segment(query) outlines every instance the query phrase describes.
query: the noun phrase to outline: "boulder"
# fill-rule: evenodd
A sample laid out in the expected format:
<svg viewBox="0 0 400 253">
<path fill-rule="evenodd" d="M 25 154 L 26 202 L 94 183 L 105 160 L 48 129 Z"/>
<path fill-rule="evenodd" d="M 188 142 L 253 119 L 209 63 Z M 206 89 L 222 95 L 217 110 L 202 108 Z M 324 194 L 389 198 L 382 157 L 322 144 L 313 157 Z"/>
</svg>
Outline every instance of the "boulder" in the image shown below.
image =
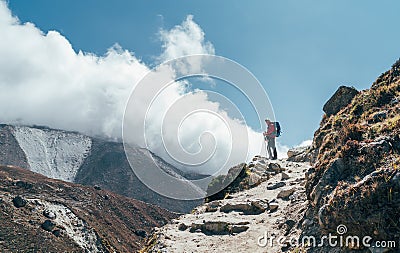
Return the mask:
<svg viewBox="0 0 400 253">
<path fill-rule="evenodd" d="M 283 170 L 279 164 L 277 163 L 270 163 L 268 166 L 268 170 L 278 173 L 282 171 Z"/>
<path fill-rule="evenodd" d="M 206 207 L 206 210 L 204 211 L 209 212 L 215 212 L 217 211 L 220 204 L 220 202 L 218 201 L 213 201 L 209 203 L 208 203 Z"/>
<path fill-rule="evenodd" d="M 380 122 L 387 118 L 387 111 L 385 110 L 377 112 L 376 113 L 372 115 L 372 118 L 367 122 L 370 123 L 375 123 Z"/>
<path fill-rule="evenodd" d="M 262 177 L 259 175 L 255 173 L 251 173 L 249 177 L 249 186 L 255 186 L 259 185 L 262 181 Z"/>
<path fill-rule="evenodd" d="M 15 184 L 17 187 L 27 189 L 31 189 L 33 187 L 32 184 L 31 184 L 27 182 L 21 181 L 17 181 Z"/>
<path fill-rule="evenodd" d="M 41 228 L 45 230 L 50 232 L 55 228 L 56 224 L 50 220 L 46 220 L 41 226 Z"/>
<path fill-rule="evenodd" d="M 278 203 L 269 203 L 269 210 L 272 212 L 276 211 L 278 209 L 279 205 Z"/>
<path fill-rule="evenodd" d="M 241 225 L 243 226 L 235 225 L 231 225 L 233 226 L 229 226 L 229 228 L 228 228 L 231 234 L 232 234 L 236 233 L 235 234 L 247 231 L 250 228 L 247 226 Z"/>
<path fill-rule="evenodd" d="M 48 210 L 47 209 L 43 211 L 43 215 L 47 218 L 51 219 L 55 219 L 56 217 L 56 213 L 52 212 L 54 211 Z"/>
<path fill-rule="evenodd" d="M 193 233 L 196 232 L 202 232 L 207 235 L 216 235 L 235 234 L 243 232 L 248 230 L 248 226 L 245 225 L 249 223 L 230 223 L 223 221 L 206 221 L 208 222 L 203 222 L 203 224 L 199 224 L 193 223 L 191 224 L 189 232 Z"/>
<path fill-rule="evenodd" d="M 183 231 L 184 231 L 189 227 L 183 223 L 180 223 L 178 226 L 178 230 Z"/>
<path fill-rule="evenodd" d="M 252 201 L 254 202 L 249 203 L 229 204 L 229 203 L 225 205 L 220 208 L 220 211 L 223 212 L 227 213 L 233 211 L 241 212 L 246 215 L 252 215 L 259 214 L 263 213 L 266 209 L 266 207 L 261 203 L 257 201 Z"/>
<path fill-rule="evenodd" d="M 288 156 L 287 161 L 298 162 L 308 162 L 310 161 L 310 157 L 309 152 L 311 146 L 305 146 L 301 147 L 298 147 L 289 149 L 287 153 Z"/>
<path fill-rule="evenodd" d="M 327 101 L 323 107 L 323 111 L 325 112 L 328 117 L 337 113 L 343 108 L 347 106 L 358 93 L 358 92 L 354 87 L 340 86 L 338 89 L 331 98 Z"/>
<path fill-rule="evenodd" d="M 281 174 L 281 179 L 282 181 L 285 180 L 289 179 L 290 177 L 287 173 L 283 172 Z"/>
<path fill-rule="evenodd" d="M 286 199 L 295 192 L 295 189 L 294 188 L 290 188 L 290 189 L 283 190 L 278 193 L 277 198 Z"/>
<path fill-rule="evenodd" d="M 286 186 L 286 183 L 284 182 L 280 182 L 276 183 L 270 186 L 267 186 L 267 190 L 274 190 L 281 187 Z"/>
<path fill-rule="evenodd" d="M 24 207 L 27 203 L 27 201 L 23 198 L 20 196 L 16 196 L 12 201 L 15 207 L 19 208 Z"/>
<path fill-rule="evenodd" d="M 134 233 L 138 236 L 144 238 L 148 237 L 147 236 L 147 232 L 144 230 L 138 229 L 140 230 L 135 230 Z"/>
<path fill-rule="evenodd" d="M 198 231 L 202 232 L 207 235 L 218 235 L 229 234 L 228 223 L 223 221 L 208 221 L 201 224 L 192 223 L 189 232 L 193 233 L 194 232 Z"/>
<path fill-rule="evenodd" d="M 61 235 L 62 234 L 60 229 L 56 229 L 52 231 L 53 235 L 57 236 L 55 237 L 60 237 Z"/>
</svg>

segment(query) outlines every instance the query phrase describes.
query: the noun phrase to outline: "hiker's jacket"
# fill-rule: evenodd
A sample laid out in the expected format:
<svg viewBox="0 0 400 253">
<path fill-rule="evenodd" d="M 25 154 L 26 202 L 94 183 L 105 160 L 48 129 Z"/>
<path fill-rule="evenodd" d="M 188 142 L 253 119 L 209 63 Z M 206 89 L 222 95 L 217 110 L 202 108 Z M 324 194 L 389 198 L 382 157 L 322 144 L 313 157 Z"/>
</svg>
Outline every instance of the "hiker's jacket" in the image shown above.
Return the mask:
<svg viewBox="0 0 400 253">
<path fill-rule="evenodd" d="M 268 131 L 264 132 L 264 135 L 270 138 L 274 138 L 276 137 L 275 134 L 275 124 L 273 122 L 269 122 L 267 126 L 267 130 Z"/>
</svg>

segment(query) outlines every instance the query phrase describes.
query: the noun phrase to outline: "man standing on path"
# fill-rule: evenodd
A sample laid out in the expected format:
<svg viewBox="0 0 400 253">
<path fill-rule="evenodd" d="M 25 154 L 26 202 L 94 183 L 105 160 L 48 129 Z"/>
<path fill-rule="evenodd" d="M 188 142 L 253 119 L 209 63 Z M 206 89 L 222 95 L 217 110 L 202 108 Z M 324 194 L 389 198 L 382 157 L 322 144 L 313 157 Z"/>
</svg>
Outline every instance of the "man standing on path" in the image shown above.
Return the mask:
<svg viewBox="0 0 400 253">
<path fill-rule="evenodd" d="M 276 134 L 276 130 L 274 122 L 272 122 L 268 119 L 265 120 L 267 127 L 267 131 L 263 133 L 264 137 L 264 139 L 267 143 L 266 144 L 267 154 L 269 155 L 269 159 L 276 160 L 277 158 L 277 153 L 275 141 Z"/>
</svg>

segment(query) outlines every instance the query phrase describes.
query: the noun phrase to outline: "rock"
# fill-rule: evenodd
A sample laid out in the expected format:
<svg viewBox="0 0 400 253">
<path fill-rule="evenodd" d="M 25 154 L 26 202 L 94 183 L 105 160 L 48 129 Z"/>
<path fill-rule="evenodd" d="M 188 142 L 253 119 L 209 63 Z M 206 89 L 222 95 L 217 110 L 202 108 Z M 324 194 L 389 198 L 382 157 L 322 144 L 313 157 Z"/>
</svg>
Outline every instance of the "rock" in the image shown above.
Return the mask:
<svg viewBox="0 0 400 253">
<path fill-rule="evenodd" d="M 246 231 L 249 227 L 244 225 L 246 224 L 245 223 L 233 224 L 227 222 L 221 221 L 207 221 L 207 222 L 200 224 L 198 224 L 192 223 L 189 232 L 193 233 L 196 232 L 202 232 L 207 235 L 223 235 L 227 234 L 240 233 Z"/>
<path fill-rule="evenodd" d="M 385 153 L 389 152 L 392 148 L 392 145 L 390 141 L 390 138 L 383 136 L 384 137 L 378 138 L 374 141 L 367 144 L 363 143 L 361 143 L 361 145 L 360 152 L 364 154 L 369 155 L 373 154 L 378 150 Z"/>
<path fill-rule="evenodd" d="M 311 146 L 302 146 L 304 147 L 299 147 L 293 148 L 288 150 L 287 154 L 288 156 L 287 161 L 298 162 L 309 162 L 310 160 L 310 156 L 308 151 L 310 150 Z"/>
<path fill-rule="evenodd" d="M 343 176 L 347 166 L 342 158 L 336 158 L 329 166 L 324 173 L 318 183 L 314 188 L 311 193 L 310 196 L 315 206 L 318 202 L 319 202 L 322 194 L 326 189 L 327 186 L 336 186 Z M 309 175 L 313 170 L 314 169 L 310 169 L 306 174 L 306 181 L 307 179 L 311 175 Z"/>
<path fill-rule="evenodd" d="M 269 210 L 272 212 L 276 211 L 278 209 L 279 205 L 278 203 L 269 203 Z"/>
<path fill-rule="evenodd" d="M 378 112 L 374 114 L 373 114 L 372 118 L 373 119 L 368 122 L 369 123 L 375 123 L 380 122 L 387 118 L 387 111 L 380 111 Z"/>
<path fill-rule="evenodd" d="M 220 204 L 220 202 L 218 201 L 213 201 L 209 203 L 208 203 L 206 207 L 206 210 L 204 211 L 209 212 L 215 212 L 217 211 Z"/>
<path fill-rule="evenodd" d="M 26 206 L 27 202 L 26 200 L 19 196 L 18 196 L 14 198 L 13 199 L 12 201 L 15 207 L 20 208 Z"/>
<path fill-rule="evenodd" d="M 277 173 L 281 172 L 282 170 L 281 166 L 277 163 L 270 163 L 268 167 L 269 170 Z"/>
<path fill-rule="evenodd" d="M 285 182 L 279 182 L 277 183 L 276 183 L 270 186 L 267 186 L 267 190 L 273 190 L 287 185 L 286 184 Z"/>
<path fill-rule="evenodd" d="M 330 225 L 330 218 L 328 210 L 329 206 L 326 204 L 324 204 L 318 211 L 318 221 L 319 225 L 321 228 L 325 228 L 329 223 Z"/>
<path fill-rule="evenodd" d="M 228 204 L 225 205 L 220 208 L 220 211 L 223 212 L 227 213 L 233 211 L 241 212 L 246 215 L 253 215 L 263 213 L 266 209 L 263 204 L 258 201 L 254 201 L 250 203 Z"/>
<path fill-rule="evenodd" d="M 305 152 L 306 150 L 310 148 L 310 146 L 305 146 L 301 147 L 298 147 L 292 148 L 287 151 L 287 155 L 289 159 L 290 158 L 296 156 Z"/>
<path fill-rule="evenodd" d="M 295 220 L 289 219 L 284 222 L 285 223 L 279 224 L 284 227 L 285 231 L 284 235 L 286 236 L 289 235 L 289 234 L 291 230 L 296 224 L 297 222 Z"/>
<path fill-rule="evenodd" d="M 51 232 L 55 227 L 57 225 L 50 220 L 46 220 L 41 226 L 41 228 L 45 230 Z"/>
<path fill-rule="evenodd" d="M 253 171 L 260 172 L 260 173 L 264 173 L 268 168 L 266 165 L 258 164 L 253 168 Z"/>
<path fill-rule="evenodd" d="M 281 175 L 281 180 L 286 180 L 290 178 L 290 176 L 284 172 L 282 172 Z"/>
<path fill-rule="evenodd" d="M 138 236 L 144 238 L 148 237 L 147 236 L 147 232 L 143 230 L 142 230 L 138 229 L 140 230 L 135 230 L 134 233 Z"/>
<path fill-rule="evenodd" d="M 313 221 L 309 219 L 305 219 L 302 224 L 302 227 L 305 228 L 310 226 L 313 225 Z"/>
<path fill-rule="evenodd" d="M 297 222 L 295 220 L 289 219 L 285 221 L 286 226 L 287 224 L 288 230 L 289 230 L 295 226 Z"/>
<path fill-rule="evenodd" d="M 202 224 L 198 224 L 192 223 L 192 224 L 189 231 L 193 233 L 193 232 L 200 231 L 207 235 L 216 235 L 229 234 L 228 225 L 230 225 L 226 222 L 220 221 L 209 221 Z"/>
<path fill-rule="evenodd" d="M 214 221 L 210 221 L 205 223 L 204 222 L 203 228 L 206 232 L 210 232 L 214 234 L 224 234 L 227 232 L 229 232 L 228 227 L 228 223 L 226 222 Z M 203 229 L 202 231 L 204 232 Z"/>
<path fill-rule="evenodd" d="M 242 226 L 232 225 L 234 226 L 230 226 L 229 229 L 231 234 L 235 233 L 235 234 L 247 231 L 250 228 L 247 226 Z"/>
<path fill-rule="evenodd" d="M 31 189 L 33 187 L 32 184 L 31 184 L 27 182 L 21 181 L 17 181 L 15 184 L 17 187 L 27 189 Z"/>
<path fill-rule="evenodd" d="M 183 231 L 184 231 L 189 227 L 183 223 L 180 223 L 178 226 L 178 230 Z"/>
<path fill-rule="evenodd" d="M 99 190 L 101 190 L 101 187 L 98 185 L 94 185 L 94 189 Z"/>
<path fill-rule="evenodd" d="M 329 116 L 333 115 L 337 113 L 343 108 L 347 106 L 358 93 L 358 92 L 354 87 L 340 86 L 336 92 L 333 95 L 325 104 L 323 107 L 323 111 Z"/>
<path fill-rule="evenodd" d="M 249 186 L 253 186 L 251 187 L 259 185 L 262 181 L 262 177 L 258 175 L 255 173 L 251 173 L 249 177 Z"/>
<path fill-rule="evenodd" d="M 283 190 L 278 193 L 277 198 L 287 199 L 291 195 L 296 191 L 294 190 L 296 189 L 293 188 L 289 189 Z"/>
<path fill-rule="evenodd" d="M 395 97 L 391 100 L 390 104 L 393 105 L 399 103 L 400 99 L 400 97 Z"/>
<path fill-rule="evenodd" d="M 47 209 L 43 211 L 43 215 L 48 218 L 51 219 L 55 219 L 56 217 L 56 213 L 52 212 L 54 211 L 48 210 Z"/>
<path fill-rule="evenodd" d="M 55 237 L 60 237 L 61 235 L 61 230 L 60 229 L 56 229 L 52 231 L 53 235 L 57 236 Z"/>
</svg>

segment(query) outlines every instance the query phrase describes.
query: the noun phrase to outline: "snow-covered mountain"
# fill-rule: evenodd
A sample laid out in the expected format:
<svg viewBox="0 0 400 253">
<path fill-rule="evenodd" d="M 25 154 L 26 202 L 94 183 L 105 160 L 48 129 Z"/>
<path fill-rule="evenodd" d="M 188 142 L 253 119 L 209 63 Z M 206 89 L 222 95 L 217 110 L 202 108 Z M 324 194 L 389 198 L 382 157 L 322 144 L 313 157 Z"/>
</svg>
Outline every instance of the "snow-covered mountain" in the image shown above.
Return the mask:
<svg viewBox="0 0 400 253">
<path fill-rule="evenodd" d="M 172 211 L 183 212 L 190 212 L 192 208 L 201 203 L 201 201 L 185 201 L 170 199 L 154 192 L 145 186 L 137 177 L 133 171 L 125 155 L 123 144 L 102 139 L 89 137 L 79 133 L 34 126 L 35 127 L 4 125 L 0 125 L 0 164 L 20 166 L 54 179 L 89 185 L 96 185 L 123 195 L 161 206 Z M 144 167 L 155 166 L 154 161 L 166 172 L 179 178 L 184 177 L 188 179 L 198 179 L 206 176 L 193 173 L 189 174 L 178 169 L 163 160 L 146 149 L 139 149 L 133 154 Z M 188 181 L 187 190 L 196 189 L 192 182 Z"/>
</svg>

